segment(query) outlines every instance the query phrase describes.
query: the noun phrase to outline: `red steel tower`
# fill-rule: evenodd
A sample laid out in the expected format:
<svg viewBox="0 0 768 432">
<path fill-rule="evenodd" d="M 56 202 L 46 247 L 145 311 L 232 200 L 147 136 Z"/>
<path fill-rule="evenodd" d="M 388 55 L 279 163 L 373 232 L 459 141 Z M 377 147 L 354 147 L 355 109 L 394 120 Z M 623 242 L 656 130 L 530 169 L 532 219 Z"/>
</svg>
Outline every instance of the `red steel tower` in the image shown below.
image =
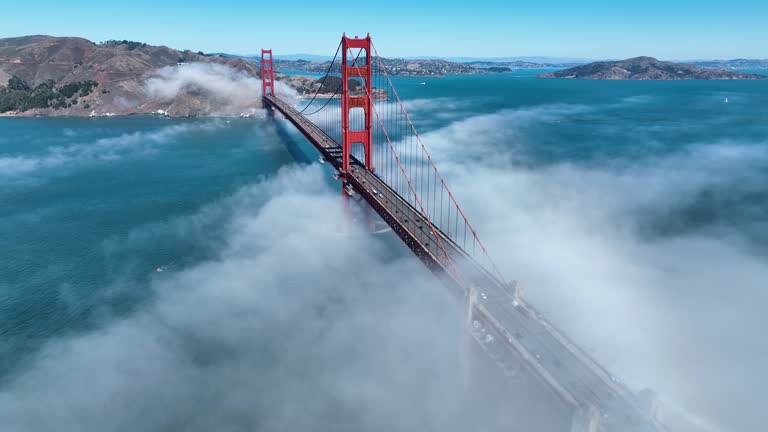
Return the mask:
<svg viewBox="0 0 768 432">
<path fill-rule="evenodd" d="M 272 49 L 267 50 L 263 49 L 261 51 L 261 67 L 262 89 L 262 95 L 265 96 L 269 95 L 273 96 L 275 95 L 274 88 L 274 76 L 273 74 L 274 70 L 273 66 Z"/>
<path fill-rule="evenodd" d="M 342 102 L 341 114 L 342 132 L 342 173 L 348 173 L 350 168 L 350 153 L 352 144 L 360 144 L 364 145 L 365 165 L 368 170 L 374 171 L 372 147 L 372 100 L 371 39 L 369 34 L 363 40 L 357 37 L 353 39 L 349 38 L 344 34 L 342 38 Z M 364 116 L 364 124 L 362 129 L 350 129 L 350 115 L 353 108 L 362 108 Z M 349 84 L 350 80 L 357 80 L 363 86 L 362 93 L 356 91 L 354 95 L 350 94 Z M 362 50 L 349 61 L 348 54 L 351 49 Z"/>
</svg>

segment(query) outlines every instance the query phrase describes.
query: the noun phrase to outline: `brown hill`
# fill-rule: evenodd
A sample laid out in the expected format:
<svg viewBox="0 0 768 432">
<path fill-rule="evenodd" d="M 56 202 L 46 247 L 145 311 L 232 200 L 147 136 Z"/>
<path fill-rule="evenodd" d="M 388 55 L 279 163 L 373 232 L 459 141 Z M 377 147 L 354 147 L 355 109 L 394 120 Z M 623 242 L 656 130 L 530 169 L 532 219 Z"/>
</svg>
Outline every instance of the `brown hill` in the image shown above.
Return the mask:
<svg viewBox="0 0 768 432">
<path fill-rule="evenodd" d="M 651 57 L 638 57 L 620 61 L 608 61 L 596 62 L 550 73 L 539 75 L 544 78 L 568 78 L 602 80 L 747 80 L 766 79 L 766 76 L 715 69 L 706 68 L 685 64 L 661 61 Z"/>
<path fill-rule="evenodd" d="M 144 113 L 165 110 L 172 115 L 201 115 L 221 113 L 232 114 L 258 106 L 258 87 L 256 79 L 259 75 L 258 67 L 241 59 L 205 55 L 186 50 L 181 51 L 163 46 L 154 46 L 128 41 L 113 41 L 97 44 L 82 38 L 35 35 L 23 37 L 0 39 L 0 87 L 5 87 L 13 76 L 20 78 L 32 89 L 53 80 L 53 90 L 70 83 L 97 82 L 95 90 L 88 94 L 78 93 L 66 99 L 64 108 L 35 108 L 24 111 L 25 115 L 81 115 L 113 113 L 117 114 Z M 234 93 L 238 83 L 242 84 L 242 91 L 230 97 L 214 93 L 223 87 L 217 80 L 235 81 L 227 89 Z M 173 93 L 165 92 L 166 85 L 176 89 Z M 147 82 L 155 82 L 155 87 L 148 87 Z M 232 106 L 231 100 L 238 102 Z"/>
</svg>

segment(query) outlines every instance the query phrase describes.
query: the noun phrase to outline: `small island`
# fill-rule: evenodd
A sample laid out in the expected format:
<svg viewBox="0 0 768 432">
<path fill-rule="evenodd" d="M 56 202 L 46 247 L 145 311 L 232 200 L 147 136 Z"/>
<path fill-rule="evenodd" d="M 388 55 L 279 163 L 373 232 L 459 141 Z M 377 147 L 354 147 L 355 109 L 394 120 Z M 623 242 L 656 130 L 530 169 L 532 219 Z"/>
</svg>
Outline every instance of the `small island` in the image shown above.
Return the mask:
<svg viewBox="0 0 768 432">
<path fill-rule="evenodd" d="M 553 72 L 537 75 L 541 78 L 560 78 L 602 80 L 751 80 L 768 79 L 766 76 L 701 67 L 692 65 L 661 61 L 651 57 L 638 57 L 619 61 L 602 61 Z"/>
</svg>

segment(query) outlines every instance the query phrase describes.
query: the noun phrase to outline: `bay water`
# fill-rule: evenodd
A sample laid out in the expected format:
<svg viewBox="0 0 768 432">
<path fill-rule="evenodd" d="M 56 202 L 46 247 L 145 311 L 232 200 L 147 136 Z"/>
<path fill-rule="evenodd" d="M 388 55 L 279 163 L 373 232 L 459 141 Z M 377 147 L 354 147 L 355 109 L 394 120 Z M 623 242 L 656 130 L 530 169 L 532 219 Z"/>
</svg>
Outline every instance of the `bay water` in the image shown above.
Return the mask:
<svg viewBox="0 0 768 432">
<path fill-rule="evenodd" d="M 0 118 L 0 430 L 205 430 L 302 429 L 334 417 L 333 427 L 391 430 L 402 426 L 395 419 L 405 403 L 383 396 L 407 388 L 414 379 L 432 383 L 416 394 L 432 397 L 444 390 L 430 365 L 441 362 L 455 350 L 452 303 L 394 237 L 369 239 L 338 235 L 340 188 L 308 143 L 283 120 L 270 117 L 173 119 L 145 116 L 103 118 Z M 768 81 L 593 81 L 536 79 L 529 70 L 509 74 L 393 79 L 425 143 L 504 273 L 526 288 L 526 296 L 633 389 L 652 388 L 679 416 L 703 430 L 758 431 L 768 424 L 762 409 L 768 359 L 765 312 L 768 285 Z M 438 400 L 422 410 L 417 424 L 440 426 L 446 406 Z"/>
</svg>

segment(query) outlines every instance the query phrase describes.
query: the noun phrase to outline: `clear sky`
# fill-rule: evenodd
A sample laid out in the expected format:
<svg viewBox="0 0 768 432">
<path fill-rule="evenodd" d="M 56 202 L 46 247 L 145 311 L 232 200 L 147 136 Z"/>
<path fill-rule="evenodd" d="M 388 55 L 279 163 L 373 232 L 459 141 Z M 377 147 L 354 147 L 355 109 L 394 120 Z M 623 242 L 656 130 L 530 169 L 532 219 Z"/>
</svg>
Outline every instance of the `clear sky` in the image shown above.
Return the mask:
<svg viewBox="0 0 768 432">
<path fill-rule="evenodd" d="M 768 0 L 580 0 L 543 0 L 522 2 L 511 0 L 453 0 L 431 1 L 405 0 L 341 2 L 333 0 L 242 1 L 238 0 L 130 0 L 126 1 L 42 0 L 28 1 L 8 0 L 0 8 L 0 37 L 40 34 L 80 36 L 96 41 L 111 39 L 128 39 L 185 49 L 242 54 L 256 53 L 262 47 L 273 47 L 276 55 L 300 53 L 332 55 L 342 32 L 352 35 L 370 32 L 381 54 L 387 56 L 501 57 L 506 56 L 551 56 L 593 58 L 622 58 L 649 54 L 662 59 L 746 58 L 768 58 Z"/>
</svg>

